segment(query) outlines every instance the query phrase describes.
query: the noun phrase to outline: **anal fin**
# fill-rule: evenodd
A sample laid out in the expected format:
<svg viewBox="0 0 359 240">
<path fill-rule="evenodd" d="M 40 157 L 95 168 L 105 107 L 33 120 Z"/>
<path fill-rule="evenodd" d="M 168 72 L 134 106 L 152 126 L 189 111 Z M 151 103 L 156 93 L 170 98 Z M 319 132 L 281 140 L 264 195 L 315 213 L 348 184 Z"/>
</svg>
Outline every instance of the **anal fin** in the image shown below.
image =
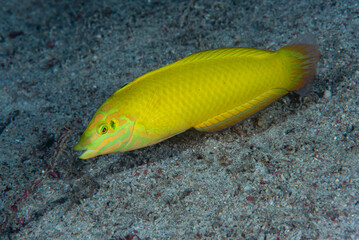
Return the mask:
<svg viewBox="0 0 359 240">
<path fill-rule="evenodd" d="M 284 89 L 271 89 L 247 102 L 226 112 L 220 114 L 202 123 L 195 126 L 194 128 L 199 131 L 209 132 L 213 132 L 221 130 L 234 125 L 239 122 L 245 119 L 264 108 L 280 97 L 288 93 L 288 91 Z"/>
</svg>

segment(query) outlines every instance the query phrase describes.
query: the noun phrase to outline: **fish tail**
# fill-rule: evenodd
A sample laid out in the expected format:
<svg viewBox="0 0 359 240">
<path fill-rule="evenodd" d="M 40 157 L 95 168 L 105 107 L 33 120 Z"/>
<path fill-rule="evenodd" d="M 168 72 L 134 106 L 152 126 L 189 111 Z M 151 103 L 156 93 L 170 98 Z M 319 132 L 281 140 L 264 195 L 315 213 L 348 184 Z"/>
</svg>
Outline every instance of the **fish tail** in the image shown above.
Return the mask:
<svg viewBox="0 0 359 240">
<path fill-rule="evenodd" d="M 319 47 L 315 39 L 313 34 L 307 33 L 308 34 L 301 35 L 288 45 L 278 50 L 278 53 L 282 55 L 283 54 L 290 59 L 289 64 L 289 71 L 292 76 L 291 79 L 293 84 L 289 90 L 290 91 L 296 91 L 300 90 L 299 93 L 304 93 L 303 88 L 305 86 L 312 81 L 316 73 L 317 64 L 319 60 L 320 54 Z"/>
</svg>

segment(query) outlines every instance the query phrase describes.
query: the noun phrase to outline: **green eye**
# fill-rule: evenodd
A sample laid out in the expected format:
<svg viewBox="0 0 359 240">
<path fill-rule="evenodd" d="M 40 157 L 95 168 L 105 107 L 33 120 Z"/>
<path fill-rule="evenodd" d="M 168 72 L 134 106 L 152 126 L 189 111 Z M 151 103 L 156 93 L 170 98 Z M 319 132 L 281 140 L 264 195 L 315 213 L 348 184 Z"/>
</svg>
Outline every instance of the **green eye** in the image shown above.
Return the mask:
<svg viewBox="0 0 359 240">
<path fill-rule="evenodd" d="M 106 124 L 102 124 L 104 125 L 101 125 L 99 129 L 99 133 L 102 135 L 106 134 L 108 131 L 108 126 Z"/>
</svg>

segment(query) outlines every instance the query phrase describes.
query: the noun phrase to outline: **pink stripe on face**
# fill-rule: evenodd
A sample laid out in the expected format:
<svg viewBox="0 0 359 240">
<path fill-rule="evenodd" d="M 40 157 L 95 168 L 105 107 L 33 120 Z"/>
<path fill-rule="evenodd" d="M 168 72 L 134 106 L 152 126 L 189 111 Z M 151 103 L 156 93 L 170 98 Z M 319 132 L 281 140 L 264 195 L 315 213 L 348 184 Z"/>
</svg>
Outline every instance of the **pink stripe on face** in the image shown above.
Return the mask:
<svg viewBox="0 0 359 240">
<path fill-rule="evenodd" d="M 94 128 L 97 124 L 104 116 L 103 114 L 97 114 L 94 119 L 92 123 L 90 124 L 89 125 L 87 129 L 90 130 Z"/>
<path fill-rule="evenodd" d="M 112 114 L 111 114 L 106 117 L 106 122 L 108 123 L 111 119 L 115 118 L 118 119 L 122 114 L 120 112 L 116 112 Z"/>
<path fill-rule="evenodd" d="M 132 135 L 128 135 L 130 136 L 124 139 L 121 139 L 121 141 L 119 143 L 112 145 L 107 148 L 103 149 L 107 144 L 113 141 L 114 141 L 119 138 L 126 133 L 127 129 L 121 129 L 116 135 L 109 137 L 103 140 L 97 147 L 98 150 L 102 150 L 98 153 L 102 154 L 109 153 L 116 149 L 124 143 L 122 142 L 127 142 L 128 138 Z"/>
<path fill-rule="evenodd" d="M 112 104 L 108 104 L 104 105 L 101 109 L 102 111 L 106 111 L 111 109 L 112 108 Z"/>
</svg>

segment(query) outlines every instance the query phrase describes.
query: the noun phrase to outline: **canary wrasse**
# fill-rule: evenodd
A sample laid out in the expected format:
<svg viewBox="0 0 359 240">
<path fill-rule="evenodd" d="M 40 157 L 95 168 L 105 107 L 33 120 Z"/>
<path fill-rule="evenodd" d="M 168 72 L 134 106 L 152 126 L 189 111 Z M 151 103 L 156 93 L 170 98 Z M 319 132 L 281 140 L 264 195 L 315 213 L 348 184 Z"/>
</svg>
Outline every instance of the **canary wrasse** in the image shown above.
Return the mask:
<svg viewBox="0 0 359 240">
<path fill-rule="evenodd" d="M 74 149 L 84 151 L 79 158 L 86 159 L 105 154 L 116 152 L 123 152 L 141 148 L 157 143 L 189 129 L 194 128 L 200 131 L 213 132 L 229 127 L 237 123 L 264 108 L 277 99 L 291 91 L 299 90 L 313 79 L 320 53 L 314 38 L 311 34 L 305 34 L 290 44 L 276 51 L 272 51 L 248 48 L 227 48 L 210 50 L 196 53 L 139 77 L 129 84 L 118 90 L 103 103 L 93 117 Z"/>
</svg>

